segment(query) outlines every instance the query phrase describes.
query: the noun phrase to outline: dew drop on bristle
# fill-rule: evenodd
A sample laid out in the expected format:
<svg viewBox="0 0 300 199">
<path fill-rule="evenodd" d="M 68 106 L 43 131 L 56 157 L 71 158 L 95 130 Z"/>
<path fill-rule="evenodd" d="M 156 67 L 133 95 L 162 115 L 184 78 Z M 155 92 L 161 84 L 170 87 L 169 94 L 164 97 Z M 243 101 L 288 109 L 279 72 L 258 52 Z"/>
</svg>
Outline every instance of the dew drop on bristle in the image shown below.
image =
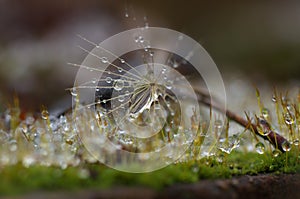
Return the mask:
<svg viewBox="0 0 300 199">
<path fill-rule="evenodd" d="M 75 88 L 72 88 L 70 91 L 70 92 L 73 97 L 77 97 L 78 93 L 77 95 L 77 92 Z"/>
<path fill-rule="evenodd" d="M 139 41 L 139 37 L 137 35 L 134 39 L 134 40 L 137 44 Z"/>
<path fill-rule="evenodd" d="M 97 80 L 98 79 L 94 78 L 92 80 L 92 84 L 96 84 Z"/>
<path fill-rule="evenodd" d="M 141 36 L 139 36 L 139 41 L 140 43 L 144 43 L 144 38 Z"/>
<path fill-rule="evenodd" d="M 115 79 L 114 85 L 114 89 L 117 91 L 119 91 L 123 89 L 124 87 L 124 80 L 120 79 L 116 80 Z"/>
<path fill-rule="evenodd" d="M 122 96 L 119 96 L 118 101 L 120 102 L 124 102 L 125 98 L 123 94 Z"/>
<path fill-rule="evenodd" d="M 105 81 L 108 83 L 111 83 L 112 82 L 112 78 L 110 77 L 106 77 Z"/>
<path fill-rule="evenodd" d="M 166 83 L 166 88 L 168 89 L 172 89 L 173 83 L 173 81 L 172 80 L 168 80 Z"/>
<path fill-rule="evenodd" d="M 179 64 L 177 61 L 174 61 L 173 66 L 172 64 L 173 68 L 178 68 Z"/>
<path fill-rule="evenodd" d="M 102 57 L 101 60 L 101 62 L 105 64 L 109 62 L 107 57 Z"/>
</svg>

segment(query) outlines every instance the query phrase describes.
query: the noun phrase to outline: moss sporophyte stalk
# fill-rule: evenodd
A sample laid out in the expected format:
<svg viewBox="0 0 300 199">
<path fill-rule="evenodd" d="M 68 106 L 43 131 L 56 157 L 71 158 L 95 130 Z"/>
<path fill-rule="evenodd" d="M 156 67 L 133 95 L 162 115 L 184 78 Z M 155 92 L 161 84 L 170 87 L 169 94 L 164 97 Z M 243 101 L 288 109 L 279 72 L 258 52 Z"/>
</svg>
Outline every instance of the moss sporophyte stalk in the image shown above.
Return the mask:
<svg viewBox="0 0 300 199">
<path fill-rule="evenodd" d="M 212 97 L 209 82 L 206 88 L 200 88 L 198 84 L 193 84 L 184 70 L 200 71 L 192 67 L 193 59 L 201 50 L 194 49 L 182 55 L 156 47 L 147 32 L 140 31 L 130 35 L 131 41 L 127 38 L 126 42 L 134 49 L 129 52 L 114 52 L 112 47 L 106 43 L 96 44 L 81 36 L 79 37 L 95 48 L 91 52 L 82 47 L 80 47 L 88 56 L 82 64 L 69 64 L 80 69 L 79 70 L 74 86 L 69 88 L 73 101 L 73 108 L 55 117 L 43 106 L 39 116 L 29 113 L 21 116 L 18 100 L 1 115 L 0 124 L 0 163 L 1 173 L 11 173 L 22 166 L 29 170 L 28 176 L 47 168 L 47 172 L 57 172 L 57 168 L 63 169 L 59 175 L 71 178 L 70 173 L 75 173 L 74 186 L 98 183 L 105 187 L 102 177 L 107 174 L 112 181 L 123 175 L 124 183 L 130 179 L 134 183 L 159 188 L 174 182 L 193 182 L 203 178 L 231 177 L 235 175 L 277 172 L 299 172 L 300 93 L 295 96 L 283 95 L 275 89 L 268 102 L 262 102 L 260 92 L 256 89 L 259 112 L 245 112 L 245 116 L 236 114 L 228 109 L 216 97 Z M 169 182 L 165 178 L 157 185 L 151 184 L 151 179 L 166 172 Z M 119 170 L 136 173 L 156 171 L 150 174 L 140 174 L 134 178 L 132 174 L 113 171 L 103 165 Z M 176 33 L 176 46 L 182 41 L 190 39 Z M 100 174 L 94 178 L 95 182 L 88 182 L 89 177 L 94 173 Z M 275 109 L 267 108 L 270 103 Z M 202 77 L 198 74 L 197 79 Z"/>
</svg>

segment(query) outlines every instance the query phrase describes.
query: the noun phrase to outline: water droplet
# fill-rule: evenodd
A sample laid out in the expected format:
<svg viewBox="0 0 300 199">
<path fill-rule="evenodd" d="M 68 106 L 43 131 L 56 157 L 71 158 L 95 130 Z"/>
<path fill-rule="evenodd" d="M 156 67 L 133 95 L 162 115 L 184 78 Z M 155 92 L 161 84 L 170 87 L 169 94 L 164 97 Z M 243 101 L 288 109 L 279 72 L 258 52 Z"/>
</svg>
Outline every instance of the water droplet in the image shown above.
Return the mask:
<svg viewBox="0 0 300 199">
<path fill-rule="evenodd" d="M 107 83 L 111 83 L 112 82 L 112 78 L 110 77 L 106 77 L 106 79 L 105 79 Z"/>
<path fill-rule="evenodd" d="M 263 108 L 261 112 L 262 115 L 266 120 L 269 116 L 269 110 L 267 108 Z"/>
<path fill-rule="evenodd" d="M 234 141 L 231 141 L 231 145 L 232 149 L 239 148 L 240 146 L 240 137 L 236 134 L 235 134 L 231 137 L 229 138 Z"/>
<path fill-rule="evenodd" d="M 101 60 L 101 62 L 105 64 L 109 62 L 107 57 L 102 57 Z"/>
<path fill-rule="evenodd" d="M 140 43 L 144 43 L 144 38 L 141 36 L 138 37 Z"/>
<path fill-rule="evenodd" d="M 24 157 L 22 162 L 23 166 L 27 168 L 34 164 L 36 160 L 35 159 L 33 156 L 28 155 Z"/>
<path fill-rule="evenodd" d="M 216 120 L 214 123 L 215 128 L 219 129 L 218 130 L 222 128 L 223 124 L 222 120 Z"/>
<path fill-rule="evenodd" d="M 285 122 L 287 125 L 292 125 L 294 123 L 294 119 L 292 115 L 290 113 L 286 113 L 284 116 Z"/>
<path fill-rule="evenodd" d="M 119 71 L 120 73 L 124 71 L 123 70 L 120 66 L 118 69 L 118 73 Z"/>
<path fill-rule="evenodd" d="M 283 103 L 289 111 L 290 110 L 292 109 L 292 104 L 290 99 L 286 97 L 283 97 L 282 99 Z"/>
<path fill-rule="evenodd" d="M 258 142 L 255 146 L 256 152 L 260 154 L 264 154 L 265 150 L 265 147 L 263 143 L 262 142 Z"/>
<path fill-rule="evenodd" d="M 124 102 L 125 98 L 124 95 L 120 95 L 118 98 L 119 103 L 120 102 Z"/>
<path fill-rule="evenodd" d="M 139 37 L 137 35 L 134 39 L 134 40 L 137 44 L 139 41 Z"/>
<path fill-rule="evenodd" d="M 125 16 L 127 19 L 129 16 L 129 15 L 126 11 Z"/>
<path fill-rule="evenodd" d="M 46 110 L 42 110 L 41 115 L 42 119 L 47 120 L 49 117 L 49 112 Z"/>
<path fill-rule="evenodd" d="M 114 83 L 114 89 L 117 91 L 119 91 L 123 89 L 124 87 L 124 81 L 121 79 L 117 79 L 119 80 L 115 80 Z"/>
<path fill-rule="evenodd" d="M 174 61 L 172 66 L 174 67 L 172 68 L 178 68 L 179 64 L 177 61 Z"/>
<path fill-rule="evenodd" d="M 161 105 L 156 103 L 154 105 L 154 110 L 158 111 L 161 110 Z"/>
<path fill-rule="evenodd" d="M 299 139 L 297 137 L 293 142 L 294 145 L 297 146 L 299 145 Z"/>
<path fill-rule="evenodd" d="M 72 88 L 70 91 L 71 95 L 75 97 L 78 95 L 76 89 L 77 88 Z"/>
<path fill-rule="evenodd" d="M 26 120 L 25 121 L 27 125 L 33 125 L 35 120 L 34 117 L 30 116 L 26 117 Z"/>
<path fill-rule="evenodd" d="M 120 61 L 123 65 L 125 62 L 125 60 L 124 59 L 120 59 Z"/>
<path fill-rule="evenodd" d="M 272 154 L 274 157 L 278 157 L 281 152 L 280 150 L 276 149 L 274 150 L 273 150 Z"/>
<path fill-rule="evenodd" d="M 219 150 L 225 153 L 230 154 L 233 148 L 229 147 L 219 147 Z"/>
<path fill-rule="evenodd" d="M 70 130 L 70 125 L 71 124 L 68 123 L 64 124 L 63 129 L 66 133 L 67 132 Z"/>
<path fill-rule="evenodd" d="M 281 146 L 282 146 L 282 149 L 287 152 L 291 150 L 291 145 L 288 141 L 284 141 Z"/>
<path fill-rule="evenodd" d="M 259 125 L 257 127 L 258 132 L 262 135 L 264 136 L 268 136 L 271 132 L 270 126 L 269 125 L 267 121 L 263 118 L 259 118 L 258 121 L 259 119 Z"/>
<path fill-rule="evenodd" d="M 17 145 L 17 141 L 15 140 L 11 140 L 9 143 L 9 149 L 11 152 L 15 152 L 17 150 L 18 146 Z"/>
<path fill-rule="evenodd" d="M 23 123 L 21 125 L 21 129 L 24 134 L 27 134 L 28 132 L 28 128 L 27 124 Z"/>
<path fill-rule="evenodd" d="M 199 169 L 198 164 L 197 166 L 196 164 L 192 166 L 192 172 L 197 173 L 198 173 Z"/>
<path fill-rule="evenodd" d="M 80 169 L 78 172 L 78 177 L 82 179 L 87 179 L 90 175 L 90 173 L 88 169 Z"/>
<path fill-rule="evenodd" d="M 274 94 L 272 97 L 272 102 L 276 103 L 277 101 L 276 96 Z"/>
<path fill-rule="evenodd" d="M 96 84 L 97 80 L 98 79 L 94 78 L 92 80 L 92 84 Z"/>
<path fill-rule="evenodd" d="M 172 82 L 172 80 L 168 80 L 166 83 L 166 85 L 165 85 L 167 89 L 172 89 L 173 80 Z"/>
<path fill-rule="evenodd" d="M 166 125 L 168 126 L 165 126 L 165 132 L 170 132 L 171 128 L 170 130 L 170 126 Z"/>
<path fill-rule="evenodd" d="M 222 153 L 218 155 L 216 159 L 219 163 L 222 163 L 224 160 L 224 155 Z"/>
</svg>

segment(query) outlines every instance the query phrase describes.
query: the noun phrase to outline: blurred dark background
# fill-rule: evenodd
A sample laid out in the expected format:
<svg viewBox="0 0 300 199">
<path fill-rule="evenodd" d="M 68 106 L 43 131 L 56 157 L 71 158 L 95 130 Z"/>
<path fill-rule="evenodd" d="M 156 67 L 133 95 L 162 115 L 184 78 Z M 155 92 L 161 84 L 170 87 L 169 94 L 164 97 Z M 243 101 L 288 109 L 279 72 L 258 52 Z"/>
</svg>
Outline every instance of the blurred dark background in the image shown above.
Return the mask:
<svg viewBox="0 0 300 199">
<path fill-rule="evenodd" d="M 221 72 L 226 77 L 237 74 L 244 74 L 249 78 L 262 83 L 266 81 L 276 84 L 281 84 L 287 81 L 300 81 L 300 1 L 250 1 L 246 2 L 234 1 L 201 1 L 193 0 L 189 1 L 171 0 L 157 1 L 109 0 L 105 1 L 95 0 L 82 1 L 78 0 L 54 0 L 50 1 L 28 0 L 0 0 L 0 112 L 11 100 L 13 95 L 17 94 L 20 99 L 23 109 L 35 111 L 42 105 L 53 107 L 62 100 L 68 98 L 69 94 L 65 89 L 72 86 L 77 70 L 67 65 L 68 62 L 81 63 L 86 55 L 76 45 L 85 43 L 75 35 L 80 34 L 95 42 L 100 42 L 112 35 L 127 29 L 145 25 L 166 27 L 185 33 L 201 43 L 215 61 Z"/>
</svg>

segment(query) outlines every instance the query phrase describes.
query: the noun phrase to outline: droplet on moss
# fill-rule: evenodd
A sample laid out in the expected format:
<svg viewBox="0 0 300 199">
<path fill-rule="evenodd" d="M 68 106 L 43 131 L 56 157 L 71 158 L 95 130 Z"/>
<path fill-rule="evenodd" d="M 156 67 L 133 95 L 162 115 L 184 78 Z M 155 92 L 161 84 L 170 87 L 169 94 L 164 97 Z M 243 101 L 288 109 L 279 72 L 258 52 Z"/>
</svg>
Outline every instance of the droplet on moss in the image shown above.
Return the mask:
<svg viewBox="0 0 300 199">
<path fill-rule="evenodd" d="M 286 113 L 284 116 L 285 122 L 287 125 L 292 125 L 294 123 L 294 119 L 292 115 L 290 113 Z"/>
<path fill-rule="evenodd" d="M 297 137 L 293 142 L 294 145 L 297 146 L 299 145 L 299 139 Z"/>
<path fill-rule="evenodd" d="M 216 120 L 214 123 L 215 128 L 220 129 L 221 129 L 223 124 L 221 120 Z"/>
<path fill-rule="evenodd" d="M 284 141 L 282 144 L 282 149 L 287 152 L 291 150 L 291 145 L 288 141 Z"/>
<path fill-rule="evenodd" d="M 281 152 L 279 151 L 281 150 L 276 149 L 275 150 L 274 149 L 272 153 L 273 157 L 278 157 Z"/>
<path fill-rule="evenodd" d="M 262 142 L 258 142 L 255 146 L 256 152 L 260 154 L 264 154 L 265 150 L 265 146 Z"/>
<path fill-rule="evenodd" d="M 269 116 L 269 110 L 267 108 L 263 108 L 261 112 L 261 113 L 263 117 L 263 118 L 267 119 Z"/>
<path fill-rule="evenodd" d="M 47 120 L 49 117 L 49 112 L 46 110 L 42 110 L 41 115 L 42 119 Z"/>
<path fill-rule="evenodd" d="M 276 103 L 277 101 L 276 96 L 274 94 L 272 97 L 272 102 Z"/>
</svg>

